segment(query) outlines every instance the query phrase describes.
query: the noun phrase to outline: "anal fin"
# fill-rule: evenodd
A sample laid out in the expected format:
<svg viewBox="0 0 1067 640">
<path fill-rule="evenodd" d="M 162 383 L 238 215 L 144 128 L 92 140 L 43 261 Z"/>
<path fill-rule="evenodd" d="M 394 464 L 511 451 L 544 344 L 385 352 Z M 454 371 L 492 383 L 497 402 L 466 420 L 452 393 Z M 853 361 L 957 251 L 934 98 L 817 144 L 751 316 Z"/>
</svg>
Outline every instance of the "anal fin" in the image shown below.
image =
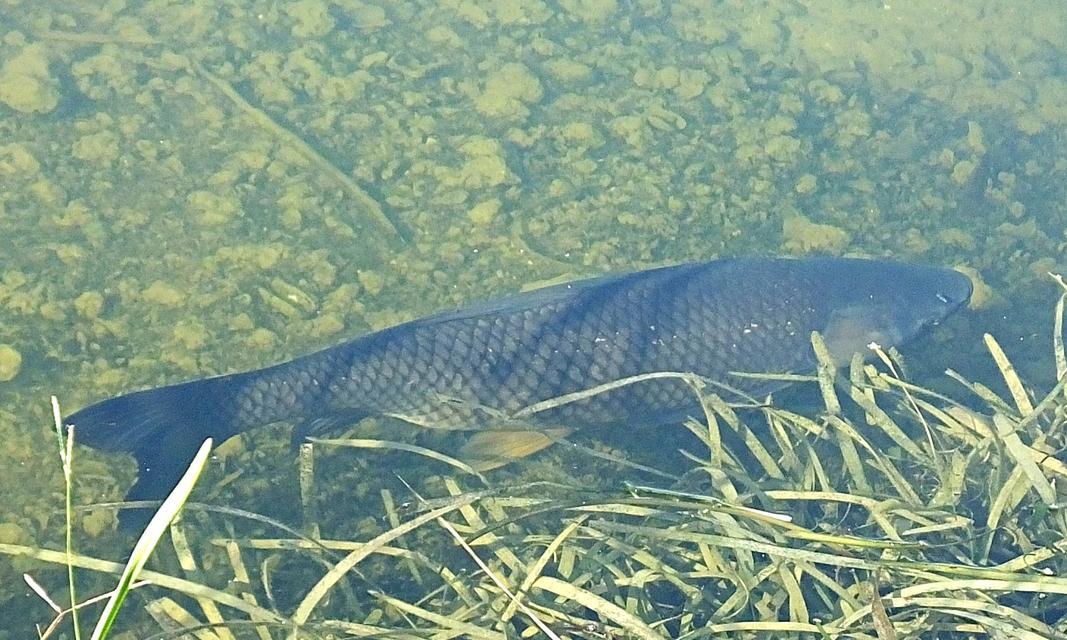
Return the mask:
<svg viewBox="0 0 1067 640">
<path fill-rule="evenodd" d="M 480 431 L 469 438 L 459 451 L 459 457 L 477 471 L 482 472 L 500 467 L 543 450 L 570 434 L 572 430 L 565 428 L 550 428 L 541 430 L 495 431 Z"/>
</svg>

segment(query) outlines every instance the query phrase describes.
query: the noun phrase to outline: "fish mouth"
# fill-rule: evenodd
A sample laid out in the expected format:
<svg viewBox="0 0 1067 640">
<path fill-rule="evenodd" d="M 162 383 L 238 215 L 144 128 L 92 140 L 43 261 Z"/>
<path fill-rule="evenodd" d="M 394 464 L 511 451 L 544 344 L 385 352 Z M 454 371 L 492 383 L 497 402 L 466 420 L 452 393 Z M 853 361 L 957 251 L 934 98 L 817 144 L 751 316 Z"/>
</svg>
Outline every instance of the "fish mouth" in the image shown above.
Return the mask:
<svg viewBox="0 0 1067 640">
<path fill-rule="evenodd" d="M 963 306 L 969 303 L 974 290 L 974 286 L 971 277 L 959 270 L 949 270 L 945 285 L 938 291 L 937 296 L 947 307 L 946 316 L 954 312 Z"/>
<path fill-rule="evenodd" d="M 885 297 L 856 298 L 834 310 L 822 332 L 833 359 L 839 366 L 848 362 L 854 353 L 868 353 L 872 347 L 886 348 L 901 346 L 936 326 L 968 303 L 973 292 L 973 284 L 967 275 L 958 271 L 936 267 L 914 267 L 902 277 L 885 282 L 883 290 Z"/>
<path fill-rule="evenodd" d="M 927 329 L 938 325 L 957 311 L 968 304 L 973 293 L 973 284 L 971 278 L 964 273 L 951 269 L 939 269 L 939 276 L 937 284 L 933 289 L 933 296 L 937 303 L 931 307 L 928 316 L 919 319 L 916 326 L 913 330 L 913 334 L 921 333 Z"/>
<path fill-rule="evenodd" d="M 947 269 L 943 270 L 945 276 L 935 289 L 934 296 L 938 303 L 929 317 L 923 319 L 919 322 L 916 333 L 920 333 L 926 329 L 936 326 L 960 309 L 969 304 L 974 288 L 972 279 L 964 273 L 954 270 Z"/>
</svg>

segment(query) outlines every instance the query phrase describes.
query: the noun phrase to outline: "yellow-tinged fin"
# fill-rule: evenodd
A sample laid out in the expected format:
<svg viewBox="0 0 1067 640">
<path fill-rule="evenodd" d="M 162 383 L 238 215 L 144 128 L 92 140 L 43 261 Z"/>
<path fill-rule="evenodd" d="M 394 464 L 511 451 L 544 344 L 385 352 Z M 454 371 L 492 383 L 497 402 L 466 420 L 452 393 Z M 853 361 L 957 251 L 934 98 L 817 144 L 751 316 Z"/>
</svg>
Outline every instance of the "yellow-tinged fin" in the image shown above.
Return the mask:
<svg viewBox="0 0 1067 640">
<path fill-rule="evenodd" d="M 541 430 L 497 431 L 484 431 L 476 433 L 461 447 L 458 457 L 463 460 L 476 471 L 483 472 L 500 467 L 543 450 L 571 433 L 571 429 L 561 428 L 552 428 Z"/>
</svg>

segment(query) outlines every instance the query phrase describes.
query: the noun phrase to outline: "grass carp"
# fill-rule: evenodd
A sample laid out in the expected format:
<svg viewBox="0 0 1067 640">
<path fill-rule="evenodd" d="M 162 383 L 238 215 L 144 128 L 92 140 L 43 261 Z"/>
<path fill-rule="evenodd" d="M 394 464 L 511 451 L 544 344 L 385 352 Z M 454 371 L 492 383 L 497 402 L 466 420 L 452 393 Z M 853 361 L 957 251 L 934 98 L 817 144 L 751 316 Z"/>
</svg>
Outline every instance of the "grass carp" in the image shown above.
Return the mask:
<svg viewBox="0 0 1067 640">
<path fill-rule="evenodd" d="M 338 423 L 350 424 L 369 415 L 389 415 L 432 428 L 475 429 L 542 401 L 631 376 L 658 371 L 692 372 L 753 395 L 773 390 L 767 382 L 730 375 L 734 372 L 805 373 L 817 364 L 809 338 L 812 331 L 821 332 L 836 362 L 843 364 L 873 341 L 886 348 L 907 342 L 966 303 L 972 291 L 969 279 L 957 271 L 878 260 L 817 257 L 800 259 L 745 258 L 676 265 L 561 284 L 414 320 L 270 367 L 133 392 L 96 403 L 65 418 L 76 427 L 76 441 L 96 448 L 133 453 L 139 465 L 139 478 L 127 497 L 132 500 L 161 499 L 172 487 L 202 441 L 210 435 L 219 442 L 253 427 L 281 421 L 298 422 L 300 433 L 313 433 Z M 680 379 L 658 379 L 626 386 L 530 416 L 534 424 L 574 427 L 671 420 L 695 409 L 695 396 Z"/>
</svg>

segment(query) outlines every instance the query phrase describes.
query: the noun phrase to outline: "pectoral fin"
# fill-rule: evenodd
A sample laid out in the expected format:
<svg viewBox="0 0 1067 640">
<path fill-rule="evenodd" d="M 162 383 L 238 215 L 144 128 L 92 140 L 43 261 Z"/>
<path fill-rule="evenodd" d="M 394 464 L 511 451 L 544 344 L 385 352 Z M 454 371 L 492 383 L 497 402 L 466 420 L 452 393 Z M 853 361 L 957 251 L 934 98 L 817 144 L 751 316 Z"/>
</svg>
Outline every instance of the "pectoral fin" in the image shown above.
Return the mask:
<svg viewBox="0 0 1067 640">
<path fill-rule="evenodd" d="M 541 430 L 499 431 L 483 431 L 475 434 L 460 448 L 459 457 L 476 470 L 482 472 L 497 468 L 545 449 L 570 434 L 571 430 L 563 427 Z"/>
</svg>

